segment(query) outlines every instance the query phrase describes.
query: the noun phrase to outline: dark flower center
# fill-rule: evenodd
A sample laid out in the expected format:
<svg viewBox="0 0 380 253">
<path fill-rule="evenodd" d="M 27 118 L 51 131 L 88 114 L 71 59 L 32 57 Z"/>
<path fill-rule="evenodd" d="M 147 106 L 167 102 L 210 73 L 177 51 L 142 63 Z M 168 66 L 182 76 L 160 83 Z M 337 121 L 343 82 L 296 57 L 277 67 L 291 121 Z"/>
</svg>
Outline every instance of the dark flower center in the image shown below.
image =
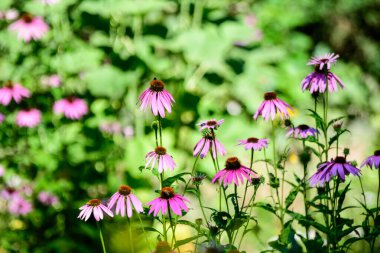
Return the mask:
<svg viewBox="0 0 380 253">
<path fill-rule="evenodd" d="M 33 21 L 33 17 L 29 14 L 27 13 L 22 16 L 22 20 L 26 23 L 31 23 Z"/>
<path fill-rule="evenodd" d="M 274 92 L 266 92 L 264 95 L 264 99 L 267 100 L 273 100 L 277 98 L 277 94 Z"/>
<path fill-rule="evenodd" d="M 156 246 L 156 251 L 154 252 L 159 253 L 167 253 L 171 252 L 171 249 L 168 243 L 169 242 L 163 241 L 159 241 Z"/>
<path fill-rule="evenodd" d="M 227 170 L 235 170 L 240 168 L 241 166 L 240 162 L 237 157 L 231 157 L 227 159 L 225 165 Z"/>
<path fill-rule="evenodd" d="M 4 190 L 6 190 L 6 192 L 10 193 L 8 194 L 13 194 L 15 191 L 16 193 L 16 189 L 11 187 L 8 187 Z"/>
<path fill-rule="evenodd" d="M 126 185 L 121 185 L 123 186 L 120 186 L 118 191 L 120 195 L 127 196 L 130 194 L 132 189 L 130 189 L 132 188 Z"/>
<path fill-rule="evenodd" d="M 163 90 L 165 85 L 161 80 L 157 80 L 155 77 L 150 83 L 150 89 L 156 92 L 164 91 Z"/>
<path fill-rule="evenodd" d="M 5 82 L 4 86 L 8 88 L 12 88 L 13 87 L 13 83 L 10 79 L 9 81 Z"/>
<path fill-rule="evenodd" d="M 217 125 L 217 122 L 213 120 L 209 120 L 211 121 L 207 121 L 206 125 L 207 123 L 207 126 L 213 126 Z"/>
<path fill-rule="evenodd" d="M 380 156 L 380 150 L 376 150 L 374 153 L 375 156 Z"/>
<path fill-rule="evenodd" d="M 67 101 L 71 103 L 74 102 L 75 98 L 76 100 L 75 96 L 70 96 L 66 98 Z"/>
<path fill-rule="evenodd" d="M 257 138 L 251 137 L 247 139 L 247 142 L 252 143 L 258 143 L 259 139 Z"/>
<path fill-rule="evenodd" d="M 161 194 L 161 198 L 166 199 L 170 199 L 174 197 L 174 189 L 170 187 L 164 187 L 163 189 L 162 187 Z"/>
<path fill-rule="evenodd" d="M 206 177 L 206 175 L 202 174 L 198 174 L 196 175 L 191 178 L 193 182 L 199 182 L 203 181 Z"/>
<path fill-rule="evenodd" d="M 88 200 L 87 205 L 92 206 L 99 206 L 101 203 L 102 202 L 98 199 L 93 199 L 89 201 Z"/>
<path fill-rule="evenodd" d="M 345 157 L 339 156 L 337 156 L 334 161 L 336 162 L 334 163 L 338 163 L 342 164 L 346 163 L 346 161 Z"/>
<path fill-rule="evenodd" d="M 310 127 L 308 125 L 302 124 L 298 126 L 298 130 L 299 129 L 303 131 L 305 131 L 309 129 Z"/>
<path fill-rule="evenodd" d="M 159 155 L 165 155 L 166 153 L 166 149 L 164 147 L 160 146 L 159 146 L 155 148 L 155 153 Z"/>
</svg>

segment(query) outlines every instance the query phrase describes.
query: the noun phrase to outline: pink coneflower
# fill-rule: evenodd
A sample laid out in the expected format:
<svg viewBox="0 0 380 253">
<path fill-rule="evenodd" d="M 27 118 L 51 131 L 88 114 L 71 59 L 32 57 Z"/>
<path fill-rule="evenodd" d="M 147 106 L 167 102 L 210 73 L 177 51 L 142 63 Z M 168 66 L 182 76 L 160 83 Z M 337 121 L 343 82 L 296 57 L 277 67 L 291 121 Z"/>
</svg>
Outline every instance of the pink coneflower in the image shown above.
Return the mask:
<svg viewBox="0 0 380 253">
<path fill-rule="evenodd" d="M 134 130 L 133 126 L 127 126 L 123 128 L 122 132 L 124 137 L 127 138 L 132 138 L 134 135 Z"/>
<path fill-rule="evenodd" d="M 273 121 L 275 117 L 278 112 L 282 120 L 285 116 L 285 118 L 289 118 L 290 116 L 289 112 L 293 110 L 287 103 L 277 98 L 277 94 L 274 92 L 266 92 L 264 95 L 264 100 L 259 107 L 255 114 L 253 118 L 256 120 L 260 115 L 267 121 L 268 121 L 270 117 Z"/>
<path fill-rule="evenodd" d="M 15 9 L 10 9 L 6 11 L 1 11 L 0 14 L 0 19 L 8 20 L 8 21 L 16 19 L 19 15 L 19 12 Z"/>
<path fill-rule="evenodd" d="M 38 200 L 43 204 L 47 206 L 53 206 L 58 204 L 59 202 L 58 197 L 53 194 L 49 192 L 44 191 L 40 191 L 38 195 Z"/>
<path fill-rule="evenodd" d="M 332 53 L 328 54 L 326 54 L 322 56 L 312 57 L 309 61 L 307 65 L 314 65 L 317 69 L 322 70 L 323 70 L 325 66 L 327 70 L 329 70 L 331 66 L 331 64 L 336 63 L 337 59 L 338 57 L 339 59 L 339 55 Z"/>
<path fill-rule="evenodd" d="M 166 153 L 166 149 L 163 147 L 159 146 L 157 147 L 156 147 L 154 151 L 149 152 L 145 157 L 146 161 L 146 165 L 145 168 L 149 167 L 150 166 L 152 170 L 154 166 L 158 163 L 158 172 L 161 173 L 165 170 L 169 169 L 172 170 L 176 167 L 176 165 L 173 159 L 170 155 Z"/>
<path fill-rule="evenodd" d="M 122 129 L 122 127 L 120 123 L 118 122 L 102 122 L 99 127 L 100 130 L 105 133 L 112 134 L 116 134 L 121 133 Z"/>
<path fill-rule="evenodd" d="M 24 14 L 21 18 L 13 23 L 9 26 L 9 30 L 14 31 L 18 34 L 18 38 L 24 40 L 25 42 L 29 42 L 31 40 L 36 40 L 36 41 L 41 39 L 49 29 L 49 27 L 44 21 L 42 17 L 34 17 L 29 14 Z"/>
<path fill-rule="evenodd" d="M 25 215 L 31 212 L 32 210 L 32 204 L 24 199 L 24 198 L 18 195 L 11 199 L 8 205 L 8 209 L 9 213 L 16 215 Z"/>
<path fill-rule="evenodd" d="M 286 135 L 288 137 L 298 138 L 301 139 L 305 139 L 309 136 L 315 136 L 318 134 L 318 130 L 307 125 L 303 124 L 300 125 L 296 127 L 291 127 Z"/>
<path fill-rule="evenodd" d="M 310 74 L 304 79 L 303 79 L 301 83 L 301 87 L 303 91 L 308 90 L 312 93 L 316 92 L 323 93 L 326 91 L 327 84 L 328 81 L 328 91 L 330 92 L 334 92 L 338 90 L 338 88 L 337 83 L 343 90 L 344 86 L 341 80 L 336 75 L 331 72 L 327 72 L 327 82 L 326 81 L 326 77 L 324 72 L 319 72 L 321 71 L 317 70 L 316 71 Z"/>
<path fill-rule="evenodd" d="M 43 3 L 41 4 L 49 5 L 53 5 L 59 2 L 61 0 L 39 0 L 39 2 Z"/>
<path fill-rule="evenodd" d="M 19 111 L 16 116 L 16 123 L 19 127 L 23 127 L 32 128 L 38 125 L 41 121 L 41 111 L 35 108 L 29 108 L 31 109 L 21 110 Z"/>
<path fill-rule="evenodd" d="M 244 180 L 245 177 L 250 183 L 252 183 L 252 179 L 251 177 L 255 178 L 258 177 L 253 171 L 246 167 L 242 165 L 241 164 L 237 157 L 231 157 L 226 160 L 225 168 L 224 169 L 219 171 L 214 177 L 211 183 L 215 183 L 218 179 L 219 183 L 223 182 L 223 186 L 226 187 L 228 183 L 229 184 L 234 183 L 238 186 L 239 185 L 239 181 L 243 184 L 245 183 Z"/>
<path fill-rule="evenodd" d="M 82 99 L 78 98 L 72 96 L 67 98 L 61 99 L 55 102 L 53 106 L 53 110 L 55 114 L 64 114 L 65 117 L 69 119 L 77 120 L 81 118 L 86 114 L 88 113 L 88 107 L 86 101 Z"/>
<path fill-rule="evenodd" d="M 262 138 L 264 139 L 254 138 L 256 137 L 251 137 L 245 140 L 238 140 L 239 144 L 237 145 L 243 145 L 245 146 L 245 150 L 253 149 L 255 151 L 260 151 L 264 148 L 267 148 L 268 144 L 268 139 Z"/>
<path fill-rule="evenodd" d="M 41 84 L 45 86 L 54 87 L 59 87 L 61 84 L 61 79 L 59 75 L 57 74 L 52 74 L 54 75 L 47 76 L 43 76 L 41 80 Z"/>
<path fill-rule="evenodd" d="M 374 155 L 368 157 L 361 165 L 362 168 L 365 164 L 366 165 L 372 169 L 374 167 L 375 169 L 379 169 L 380 167 L 380 150 L 376 150 L 374 153 Z"/>
<path fill-rule="evenodd" d="M 19 192 L 14 188 L 12 187 L 7 187 L 1 191 L 0 195 L 3 199 L 7 200 L 11 200 L 13 198 L 17 196 L 20 196 Z"/>
<path fill-rule="evenodd" d="M 30 95 L 30 91 L 21 85 L 17 83 L 14 83 L 8 80 L 2 88 L 0 88 L 0 104 L 6 106 L 10 103 L 12 99 L 17 103 L 20 103 L 23 98 L 29 98 L 31 94 Z"/>
<path fill-rule="evenodd" d="M 164 88 L 165 84 L 160 80 L 154 79 L 150 83 L 150 87 L 141 94 L 138 99 L 138 104 L 140 104 L 140 110 L 146 111 L 146 110 L 150 103 L 151 112 L 156 116 L 159 115 L 163 118 L 165 117 L 165 108 L 170 114 L 172 109 L 172 105 L 175 101 L 171 94 Z"/>
<path fill-rule="evenodd" d="M 89 201 L 85 205 L 79 208 L 81 211 L 78 217 L 77 218 L 87 221 L 93 212 L 94 218 L 98 221 L 102 219 L 103 219 L 103 212 L 104 212 L 111 217 L 113 217 L 113 213 L 112 212 L 109 208 L 102 204 L 100 200 L 98 199 L 93 199 Z"/>
<path fill-rule="evenodd" d="M 216 139 L 212 133 L 205 133 L 201 140 L 196 144 L 194 148 L 193 155 L 195 157 L 199 155 L 200 155 L 201 160 L 202 159 L 206 156 L 210 149 L 212 150 L 212 154 L 215 159 L 217 156 L 217 152 L 222 156 L 223 156 L 227 153 L 225 149 L 221 143 Z"/>
<path fill-rule="evenodd" d="M 218 121 L 215 119 L 211 119 L 213 120 L 209 120 L 198 123 L 197 125 L 200 126 L 200 131 L 204 130 L 205 129 L 211 129 L 216 130 L 223 122 L 224 124 L 224 119 L 222 119 Z"/>
<path fill-rule="evenodd" d="M 5 172 L 5 168 L 1 165 L 0 166 L 0 178 L 4 176 Z"/>
<path fill-rule="evenodd" d="M 131 192 L 132 188 L 126 185 L 122 185 L 121 187 L 120 185 L 118 192 L 114 193 L 112 197 L 110 199 L 108 203 L 108 209 L 112 209 L 116 203 L 116 216 L 120 213 L 122 217 L 124 217 L 126 212 L 129 218 L 132 217 L 132 204 L 137 213 L 139 213 L 143 212 L 143 209 L 141 201 L 133 194 Z"/>
<path fill-rule="evenodd" d="M 173 188 L 169 187 L 164 187 L 161 191 L 161 196 L 147 203 L 150 207 L 149 213 L 150 215 L 153 211 L 153 216 L 157 216 L 160 211 L 164 216 L 169 208 L 172 209 L 174 213 L 180 216 L 182 216 L 182 210 L 186 211 L 187 213 L 188 209 L 188 208 L 184 202 L 188 202 L 190 205 L 190 201 L 186 198 L 180 195 L 175 193 Z"/>
<path fill-rule="evenodd" d="M 360 174 L 360 170 L 352 165 L 346 161 L 345 157 L 340 156 L 336 156 L 335 160 L 331 160 L 330 162 L 326 162 L 318 166 L 318 170 L 317 171 L 309 180 L 311 186 L 323 186 L 325 182 L 329 182 L 332 177 L 337 176 L 344 182 L 345 180 L 345 176 L 349 174 L 358 175 Z"/>
</svg>

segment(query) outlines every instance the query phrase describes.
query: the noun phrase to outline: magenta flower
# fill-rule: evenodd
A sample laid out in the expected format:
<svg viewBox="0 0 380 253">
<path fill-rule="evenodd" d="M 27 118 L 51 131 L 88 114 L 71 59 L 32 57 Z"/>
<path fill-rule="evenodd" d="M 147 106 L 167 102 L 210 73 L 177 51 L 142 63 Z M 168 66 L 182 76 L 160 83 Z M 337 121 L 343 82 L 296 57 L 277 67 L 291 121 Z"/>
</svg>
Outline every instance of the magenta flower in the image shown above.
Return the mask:
<svg viewBox="0 0 380 253">
<path fill-rule="evenodd" d="M 122 129 L 122 127 L 120 123 L 118 122 L 102 122 L 99 127 L 100 130 L 105 133 L 112 134 L 116 134 L 121 133 Z"/>
<path fill-rule="evenodd" d="M 332 177 L 337 176 L 344 182 L 345 180 L 345 176 L 349 174 L 358 175 L 360 174 L 360 170 L 352 165 L 346 161 L 345 157 L 339 156 L 337 156 L 334 161 L 333 159 L 329 162 L 322 163 L 322 164 L 318 166 L 318 170 L 317 171 L 309 180 L 311 186 L 323 186 L 325 182 L 329 182 L 330 181 Z"/>
<path fill-rule="evenodd" d="M 149 213 L 150 215 L 153 211 L 153 216 L 157 216 L 160 211 L 164 216 L 169 208 L 172 209 L 174 213 L 180 216 L 182 216 L 182 210 L 186 211 L 187 213 L 188 209 L 188 208 L 185 203 L 186 202 L 190 203 L 190 201 L 186 198 L 178 194 L 174 194 L 174 189 L 170 187 L 164 187 L 161 191 L 161 196 L 147 203 L 150 207 Z"/>
<path fill-rule="evenodd" d="M 255 137 L 251 137 L 245 140 L 238 140 L 239 144 L 237 145 L 244 145 L 246 150 L 252 149 L 256 151 L 260 151 L 264 148 L 267 148 L 268 144 L 268 139 L 262 138 L 264 139 L 253 138 Z"/>
<path fill-rule="evenodd" d="M 155 116 L 160 115 L 163 119 L 165 116 L 165 108 L 170 114 L 172 110 L 172 105 L 175 101 L 171 94 L 164 88 L 165 84 L 160 80 L 154 79 L 150 83 L 150 87 L 147 89 L 139 96 L 137 104 L 140 104 L 140 110 L 145 111 L 150 104 L 151 111 Z"/>
<path fill-rule="evenodd" d="M 9 30 L 16 32 L 18 34 L 18 38 L 24 40 L 25 42 L 29 42 L 31 40 L 40 40 L 45 34 L 49 30 L 49 26 L 45 23 L 42 17 L 34 17 L 29 14 L 24 14 L 21 18 L 13 23 L 9 26 Z"/>
<path fill-rule="evenodd" d="M 215 120 L 217 119 L 211 119 L 213 120 L 209 120 L 198 123 L 197 125 L 200 126 L 200 131 L 204 130 L 205 129 L 210 129 L 217 130 L 218 127 L 223 123 L 224 123 L 224 119 L 222 119 L 218 121 Z"/>
<path fill-rule="evenodd" d="M 43 204 L 47 206 L 53 206 L 58 204 L 59 202 L 58 197 L 53 194 L 49 192 L 44 191 L 40 191 L 38 195 L 38 200 Z"/>
<path fill-rule="evenodd" d="M 123 128 L 122 132 L 125 138 L 132 138 L 134 135 L 134 130 L 133 126 L 127 126 Z"/>
<path fill-rule="evenodd" d="M 78 98 L 72 96 L 67 98 L 61 99 L 55 102 L 53 106 L 53 110 L 55 114 L 64 114 L 65 117 L 69 119 L 76 120 L 81 119 L 84 115 L 88 113 L 88 107 L 86 101 L 82 99 Z"/>
<path fill-rule="evenodd" d="M 93 212 L 94 218 L 98 221 L 102 219 L 103 219 L 103 212 L 110 216 L 110 217 L 114 217 L 112 212 L 109 208 L 102 204 L 100 200 L 98 199 L 93 199 L 89 201 L 85 205 L 79 208 L 81 211 L 78 217 L 77 218 L 87 221 Z"/>
<path fill-rule="evenodd" d="M 303 79 L 301 83 L 301 87 L 303 91 L 308 90 L 312 93 L 316 92 L 323 93 L 326 91 L 327 84 L 326 81 L 326 77 L 324 72 L 319 72 L 319 70 L 316 70 L 316 71 L 310 74 L 304 79 Z M 327 72 L 328 91 L 330 92 L 334 92 L 338 90 L 338 88 L 337 83 L 343 90 L 344 86 L 341 80 L 336 75 L 331 72 Z"/>
<path fill-rule="evenodd" d="M 123 186 L 120 186 L 118 192 L 114 193 L 112 197 L 110 199 L 108 203 L 108 209 L 112 209 L 116 203 L 116 216 L 120 213 L 122 217 L 124 217 L 126 212 L 129 218 L 132 217 L 132 204 L 137 213 L 139 213 L 143 212 L 143 209 L 141 201 L 133 194 L 131 192 L 131 187 L 125 185 L 121 185 Z"/>
<path fill-rule="evenodd" d="M 12 198 L 20 196 L 19 192 L 14 188 L 12 187 L 7 187 L 1 191 L 0 195 L 3 199 L 7 200 L 11 200 Z"/>
<path fill-rule="evenodd" d="M 12 99 L 17 103 L 20 103 L 23 98 L 29 98 L 31 94 L 30 95 L 30 91 L 21 85 L 17 83 L 14 83 L 8 80 L 2 88 L 0 88 L 0 104 L 6 106 L 10 103 Z"/>
<path fill-rule="evenodd" d="M 31 109 L 21 110 L 19 111 L 16 116 L 16 123 L 19 127 L 23 127 L 32 128 L 38 125 L 41 121 L 41 111 L 35 108 L 29 108 Z"/>
<path fill-rule="evenodd" d="M 32 204 L 24 199 L 24 198 L 18 195 L 11 199 L 8 205 L 8 209 L 9 213 L 16 215 L 25 215 L 31 212 L 32 210 Z"/>
<path fill-rule="evenodd" d="M 19 16 L 19 12 L 15 9 L 10 9 L 6 11 L 1 11 L 0 14 L 0 20 L 8 20 L 8 21 L 16 19 Z"/>
<path fill-rule="evenodd" d="M 57 74 L 52 74 L 54 75 L 47 76 L 43 76 L 41 80 L 42 85 L 52 87 L 59 87 L 61 84 L 61 79 L 59 75 Z"/>
<path fill-rule="evenodd" d="M 372 169 L 374 167 L 375 169 L 379 169 L 380 167 L 380 150 L 376 150 L 374 153 L 374 155 L 368 157 L 361 165 L 362 168 L 365 164 L 366 165 Z"/>
<path fill-rule="evenodd" d="M 314 137 L 318 134 L 318 130 L 307 125 L 303 124 L 299 125 L 300 126 L 290 128 L 287 134 L 285 135 L 288 137 L 298 138 L 301 139 L 305 139 L 309 136 L 314 136 Z"/>
<path fill-rule="evenodd" d="M 218 180 L 220 184 L 221 183 L 223 182 L 223 186 L 226 188 L 227 184 L 235 183 L 237 187 L 239 185 L 239 181 L 243 184 L 245 183 L 243 178 L 246 178 L 251 184 L 252 182 L 252 177 L 254 178 L 258 178 L 259 176 L 251 170 L 248 168 L 242 165 L 241 164 L 237 157 L 231 157 L 226 160 L 225 168 L 224 169 L 219 171 L 214 177 L 212 181 L 212 183 L 214 183 Z"/>
<path fill-rule="evenodd" d="M 0 166 L 0 178 L 4 176 L 5 172 L 5 168 L 1 165 Z"/>
<path fill-rule="evenodd" d="M 337 59 L 338 57 L 339 59 L 339 55 L 332 53 L 328 54 L 326 54 L 322 56 L 312 57 L 309 61 L 307 65 L 314 65 L 317 69 L 322 70 L 325 66 L 327 70 L 330 70 L 331 64 L 336 63 Z"/>
<path fill-rule="evenodd" d="M 264 95 L 264 100 L 259 107 L 255 114 L 253 118 L 256 120 L 260 115 L 267 121 L 268 121 L 270 117 L 273 121 L 275 117 L 278 112 L 281 118 L 281 119 L 290 117 L 290 113 L 293 109 L 285 102 L 277 98 L 277 94 L 274 92 L 266 92 Z"/>
<path fill-rule="evenodd" d="M 212 154 L 215 159 L 217 156 L 217 152 L 222 156 L 223 156 L 227 153 L 225 149 L 221 143 L 216 139 L 212 133 L 206 133 L 201 139 L 195 146 L 194 148 L 193 155 L 195 157 L 199 155 L 200 155 L 201 160 L 202 159 L 206 156 L 210 149 L 212 150 Z"/>
<path fill-rule="evenodd" d="M 42 4 L 49 5 L 53 5 L 59 2 L 61 0 L 39 0 Z"/>
<path fill-rule="evenodd" d="M 166 149 L 163 147 L 159 146 L 157 147 L 156 147 L 154 151 L 149 152 L 145 157 L 146 161 L 146 165 L 145 168 L 151 166 L 151 170 L 155 166 L 158 161 L 158 172 L 161 173 L 165 170 L 169 169 L 172 170 L 176 167 L 176 165 L 174 161 L 170 155 L 166 153 Z"/>
</svg>

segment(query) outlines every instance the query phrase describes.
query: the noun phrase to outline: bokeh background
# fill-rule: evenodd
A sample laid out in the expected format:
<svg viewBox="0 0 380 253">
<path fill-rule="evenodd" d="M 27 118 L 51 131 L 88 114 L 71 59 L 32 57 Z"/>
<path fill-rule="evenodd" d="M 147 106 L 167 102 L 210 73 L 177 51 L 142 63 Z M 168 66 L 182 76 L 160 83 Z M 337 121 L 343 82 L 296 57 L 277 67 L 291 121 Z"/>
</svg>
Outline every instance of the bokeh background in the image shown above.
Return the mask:
<svg viewBox="0 0 380 253">
<path fill-rule="evenodd" d="M 0 81 L 3 85 L 8 80 L 20 83 L 32 91 L 32 97 L 19 104 L 0 107 L 5 119 L 0 125 L 0 162 L 4 172 L 0 179 L 0 190 L 12 189 L 20 192 L 33 208 L 24 215 L 9 212 L 9 201 L 0 197 L 0 252 L 101 252 L 95 221 L 84 222 L 78 219 L 78 208 L 91 198 L 108 199 L 120 184 L 130 184 L 144 203 L 156 197 L 157 180 L 148 170 L 138 170 L 144 163 L 144 155 L 154 148 L 154 133 L 150 126 L 154 119 L 150 112 L 142 113 L 136 105 L 139 93 L 148 87 L 149 81 L 155 77 L 163 80 L 176 101 L 173 113 L 164 118 L 164 142 L 179 166 L 176 172 L 189 171 L 194 161 L 191 150 L 201 136 L 195 124 L 203 119 L 224 118 L 225 122 L 218 131 L 218 137 L 228 151 L 228 155 L 238 155 L 244 163 L 249 163 L 249 155 L 235 141 L 252 136 L 266 137 L 271 127 L 262 121 L 254 122 L 252 116 L 260 103 L 264 92 L 274 90 L 297 110 L 292 118 L 295 124 L 313 124 L 313 119 L 308 116 L 307 108 L 313 108 L 313 101 L 309 93 L 300 91 L 300 82 L 313 69 L 305 64 L 311 56 L 333 51 L 341 56 L 333 71 L 345 83 L 345 89 L 330 96 L 330 116 L 347 116 L 343 123 L 352 132 L 343 137 L 341 146 L 351 148 L 350 159 L 360 162 L 375 149 L 379 149 L 380 111 L 379 87 L 380 75 L 380 3 L 376 0 L 298 0 L 235 1 L 231 0 L 133 0 L 60 0 L 50 4 L 37 0 L 0 0 L 0 9 L 3 13 L 13 8 L 21 15 L 26 12 L 36 16 L 42 16 L 51 29 L 41 40 L 28 43 L 18 39 L 8 28 L 17 18 L 10 20 L 4 17 L 0 21 Z M 103 221 L 106 244 L 110 252 L 128 252 L 128 243 L 134 243 L 141 252 L 148 252 L 137 222 L 135 242 L 128 241 L 125 219 L 117 218 Z M 243 248 L 249 252 L 259 252 L 268 248 L 267 243 L 280 232 L 274 217 L 262 210 L 255 210 L 255 215 L 259 222 L 254 233 L 249 234 Z M 54 101 L 72 95 L 85 99 L 90 111 L 81 120 L 69 120 L 54 114 L 51 109 Z M 15 123 L 15 115 L 19 109 L 32 106 L 42 110 L 42 122 L 35 128 L 20 128 Z M 290 181 L 293 173 L 301 173 L 298 157 L 299 145 L 287 139 L 279 135 L 280 149 L 290 144 L 291 150 L 287 168 Z M 363 177 L 369 203 L 375 205 L 377 185 L 376 172 L 364 170 Z M 207 180 L 203 186 L 205 203 L 212 205 L 216 190 Z M 212 177 L 213 169 L 211 160 L 203 159 L 197 168 Z M 42 81 L 49 75 L 59 75 L 61 86 L 51 88 Z M 38 197 L 42 191 L 58 197 L 54 204 L 43 204 Z M 182 239 L 194 235 L 195 230 L 180 226 L 177 238 Z M 353 183 L 350 201 L 355 204 L 360 196 L 357 179 Z M 192 209 L 186 219 L 193 221 L 201 215 L 194 199 Z M 261 201 L 269 201 L 269 193 L 264 186 L 258 193 Z M 367 246 L 359 242 L 352 247 L 352 252 L 365 252 Z M 255 170 L 264 173 L 264 165 L 258 162 Z M 144 216 L 144 224 L 151 227 L 153 220 Z M 157 235 L 149 231 L 152 246 Z M 301 198 L 292 207 L 295 211 L 301 204 Z M 361 211 L 357 209 L 356 216 L 359 223 Z M 191 243 L 182 249 L 193 249 Z"/>
</svg>

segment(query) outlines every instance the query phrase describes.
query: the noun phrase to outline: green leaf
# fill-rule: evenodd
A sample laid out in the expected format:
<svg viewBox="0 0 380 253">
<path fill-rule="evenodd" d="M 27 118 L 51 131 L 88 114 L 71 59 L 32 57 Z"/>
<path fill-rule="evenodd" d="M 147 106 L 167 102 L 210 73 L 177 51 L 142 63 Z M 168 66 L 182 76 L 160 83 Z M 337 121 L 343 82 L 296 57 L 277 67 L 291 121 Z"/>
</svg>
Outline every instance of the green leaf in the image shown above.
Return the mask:
<svg viewBox="0 0 380 253">
<path fill-rule="evenodd" d="M 177 240 L 177 242 L 175 244 L 174 248 L 176 248 L 180 246 L 188 243 L 192 241 L 198 239 L 196 238 L 202 237 L 198 235 L 196 236 L 191 237 L 181 240 Z"/>
<path fill-rule="evenodd" d="M 162 183 L 163 187 L 167 187 L 171 186 L 174 182 L 178 181 L 178 180 L 183 182 L 186 183 L 185 179 L 182 177 L 185 175 L 191 175 L 191 173 L 189 172 L 183 172 L 185 173 L 180 173 L 176 175 L 165 179 Z"/>
<path fill-rule="evenodd" d="M 316 122 L 317 128 L 322 130 L 323 132 L 324 130 L 324 122 L 322 118 L 319 114 L 314 111 L 310 109 L 307 110 L 311 112 L 312 113 L 308 115 L 312 117 L 316 120 Z"/>
<path fill-rule="evenodd" d="M 344 129 L 338 132 L 332 137 L 329 139 L 329 146 L 331 146 L 334 142 L 338 140 L 338 139 L 343 133 L 347 132 L 351 133 L 350 132 L 348 129 Z"/>
<path fill-rule="evenodd" d="M 347 184 L 347 185 L 342 192 L 342 194 L 341 192 L 338 200 L 338 205 L 337 210 L 339 214 L 340 212 L 341 211 L 344 200 L 345 200 L 346 194 L 349 190 L 350 183 Z M 336 196 L 334 197 L 339 197 L 337 196 Z"/>
<path fill-rule="evenodd" d="M 289 208 L 289 207 L 294 201 L 300 189 L 300 186 L 302 185 L 297 186 L 297 187 L 292 189 L 289 194 L 286 198 L 285 203 L 286 209 Z"/>
<path fill-rule="evenodd" d="M 276 214 L 276 211 L 274 207 L 268 203 L 260 202 L 258 202 L 253 205 L 260 208 L 261 208 L 274 214 Z"/>
</svg>

